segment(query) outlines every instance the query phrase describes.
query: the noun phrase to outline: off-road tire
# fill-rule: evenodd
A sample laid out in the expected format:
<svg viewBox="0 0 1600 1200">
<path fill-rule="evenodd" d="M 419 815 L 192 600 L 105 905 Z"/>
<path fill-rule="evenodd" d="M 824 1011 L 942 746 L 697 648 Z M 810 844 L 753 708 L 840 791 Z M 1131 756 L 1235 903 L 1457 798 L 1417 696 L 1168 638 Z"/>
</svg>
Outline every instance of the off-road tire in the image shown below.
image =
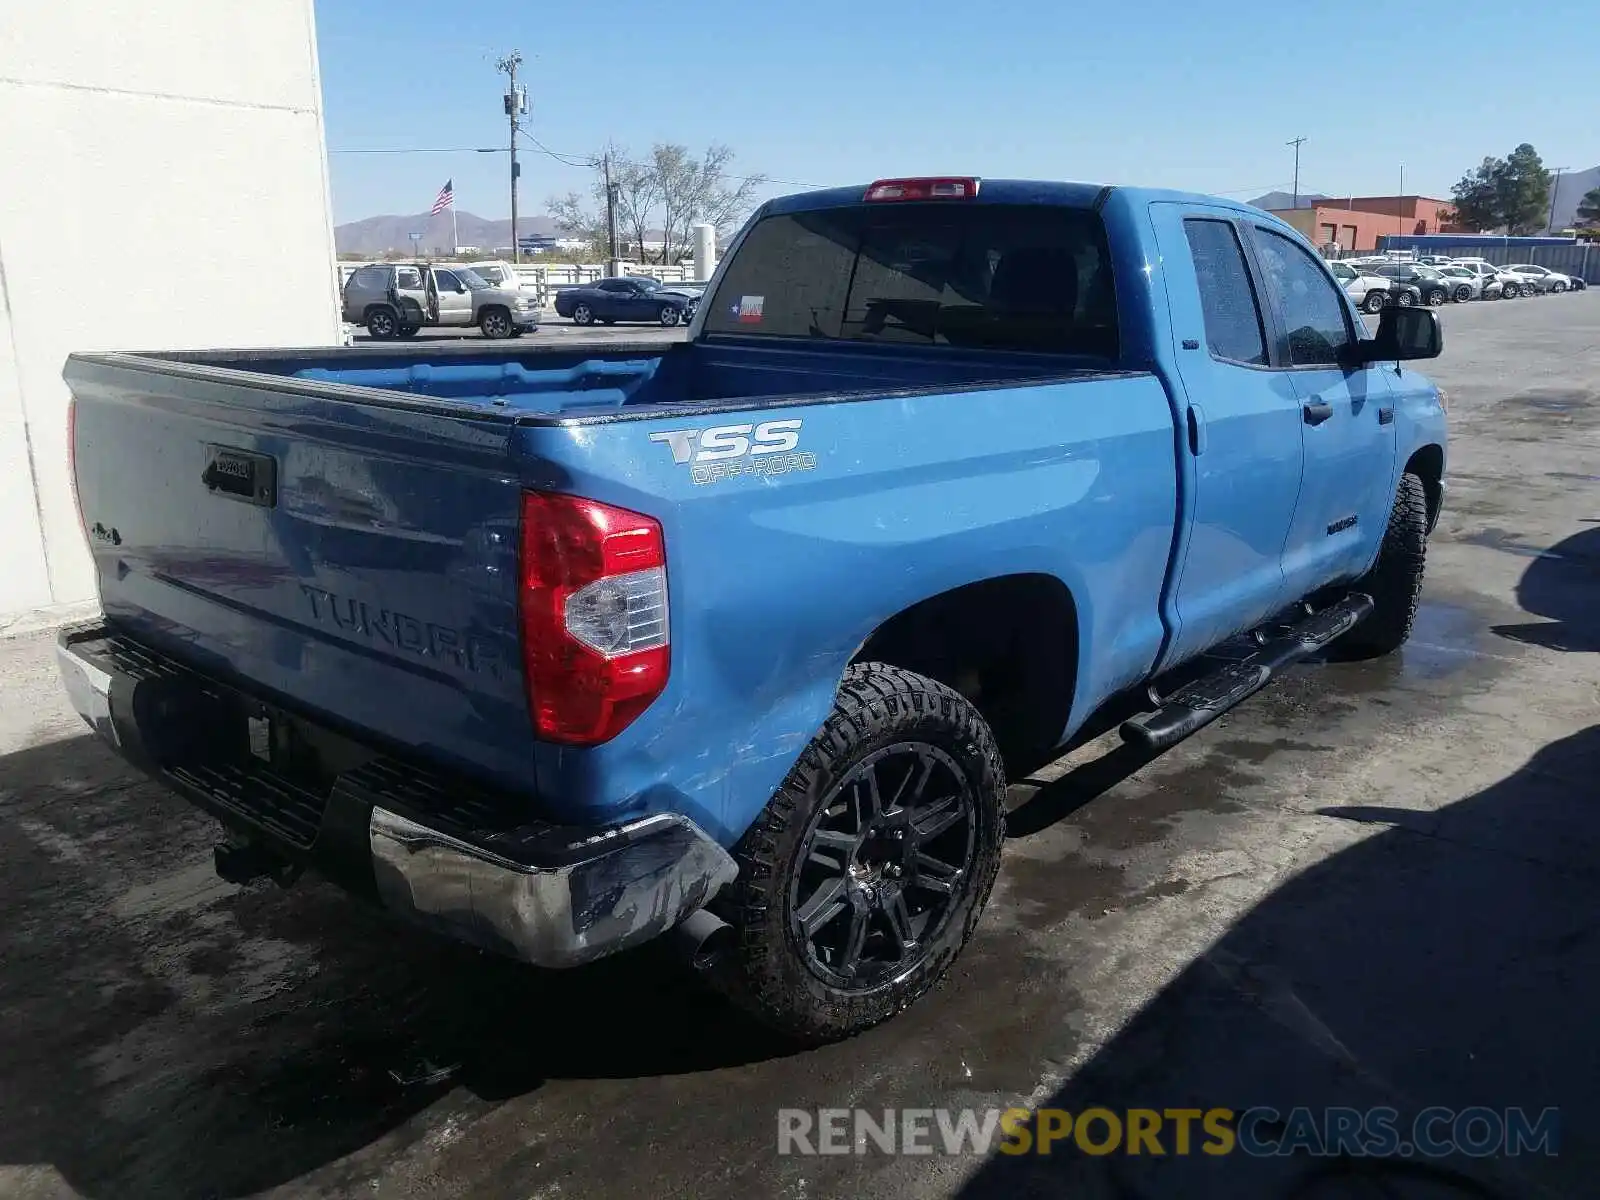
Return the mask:
<svg viewBox="0 0 1600 1200">
<path fill-rule="evenodd" d="M 402 324 L 394 310 L 386 306 L 377 306 L 368 310 L 364 323 L 370 336 L 375 340 L 388 340 L 397 336 Z"/>
<path fill-rule="evenodd" d="M 794 1040 L 814 1044 L 852 1036 L 906 1009 L 940 980 L 967 942 L 988 900 L 998 869 L 1004 829 L 1005 768 L 992 733 L 973 706 L 957 692 L 926 677 L 878 662 L 848 667 L 828 719 L 734 851 L 740 874 L 715 907 L 734 928 L 732 943 L 713 978 L 736 1005 Z M 876 750 L 903 742 L 924 742 L 946 753 L 961 769 L 973 803 L 975 836 L 964 892 L 953 900 L 942 929 L 910 971 L 867 990 L 845 990 L 825 981 L 807 965 L 805 948 L 790 925 L 790 887 L 813 816 L 851 769 Z"/>
<path fill-rule="evenodd" d="M 1387 302 L 1384 292 L 1374 287 L 1364 298 L 1361 304 L 1362 310 L 1372 315 L 1378 313 L 1385 307 Z"/>
<path fill-rule="evenodd" d="M 1368 593 L 1376 603 L 1372 613 L 1335 644 L 1340 657 L 1376 657 L 1397 651 L 1410 637 L 1420 600 L 1424 576 L 1428 516 L 1425 489 L 1419 476 L 1409 473 L 1402 476 L 1377 561 L 1367 575 L 1352 586 L 1354 591 Z"/>
</svg>

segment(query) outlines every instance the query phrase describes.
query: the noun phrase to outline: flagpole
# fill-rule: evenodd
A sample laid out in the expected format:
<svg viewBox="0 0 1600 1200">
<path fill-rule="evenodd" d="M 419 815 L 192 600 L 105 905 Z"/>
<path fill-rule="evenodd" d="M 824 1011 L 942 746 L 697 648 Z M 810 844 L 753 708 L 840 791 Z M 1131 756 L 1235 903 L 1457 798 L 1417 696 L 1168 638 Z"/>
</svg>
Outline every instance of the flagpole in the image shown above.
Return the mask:
<svg viewBox="0 0 1600 1200">
<path fill-rule="evenodd" d="M 459 252 L 459 243 L 456 216 L 456 207 L 454 203 L 453 189 L 452 192 L 451 203 L 452 225 L 452 258 L 458 257 Z"/>
</svg>

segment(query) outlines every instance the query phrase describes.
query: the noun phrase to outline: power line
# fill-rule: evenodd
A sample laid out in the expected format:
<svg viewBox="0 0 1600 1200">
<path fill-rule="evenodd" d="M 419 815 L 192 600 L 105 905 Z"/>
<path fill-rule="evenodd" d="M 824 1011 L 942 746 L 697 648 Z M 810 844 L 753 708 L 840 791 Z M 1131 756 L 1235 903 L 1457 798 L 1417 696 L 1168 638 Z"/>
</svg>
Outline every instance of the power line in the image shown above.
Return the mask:
<svg viewBox="0 0 1600 1200">
<path fill-rule="evenodd" d="M 482 154 L 507 153 L 507 147 L 457 147 L 451 148 L 429 147 L 409 147 L 407 148 L 360 148 L 330 149 L 329 154 L 361 154 L 365 155 L 388 154 L 474 153 Z"/>
</svg>

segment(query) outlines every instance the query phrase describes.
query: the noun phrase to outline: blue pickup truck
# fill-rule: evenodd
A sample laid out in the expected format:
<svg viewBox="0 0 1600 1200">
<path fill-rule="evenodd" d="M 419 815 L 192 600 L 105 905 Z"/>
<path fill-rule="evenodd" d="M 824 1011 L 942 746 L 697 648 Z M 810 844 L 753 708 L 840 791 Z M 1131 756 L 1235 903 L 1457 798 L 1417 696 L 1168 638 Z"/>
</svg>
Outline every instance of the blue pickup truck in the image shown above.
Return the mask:
<svg viewBox="0 0 1600 1200">
<path fill-rule="evenodd" d="M 77 501 L 97 569 L 103 620 L 61 634 L 60 670 L 77 710 L 130 760 L 222 821 L 216 864 L 225 879 L 290 881 L 309 868 L 431 929 L 542 966 L 571 966 L 666 933 L 739 1004 L 799 1040 L 843 1037 L 903 1010 L 948 970 L 986 906 L 1002 849 L 1005 781 L 1132 696 L 1122 736 L 1151 753 L 1178 741 L 1312 652 L 1390 653 L 1408 638 L 1444 485 L 1446 426 L 1442 394 L 1403 362 L 1437 355 L 1442 335 L 1434 312 L 1390 307 L 1373 333 L 1300 235 L 1262 211 L 1206 196 L 1071 184 L 939 178 L 893 180 L 772 200 L 745 224 L 683 342 L 72 355 L 67 365 Z"/>
</svg>

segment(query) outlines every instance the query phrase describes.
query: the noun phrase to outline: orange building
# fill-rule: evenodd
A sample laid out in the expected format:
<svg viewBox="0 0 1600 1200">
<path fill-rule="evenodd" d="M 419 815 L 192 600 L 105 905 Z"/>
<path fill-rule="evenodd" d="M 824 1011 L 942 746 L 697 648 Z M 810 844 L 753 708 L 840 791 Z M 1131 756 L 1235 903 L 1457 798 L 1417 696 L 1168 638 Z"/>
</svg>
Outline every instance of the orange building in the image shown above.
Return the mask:
<svg viewBox="0 0 1600 1200">
<path fill-rule="evenodd" d="M 1446 220 L 1453 207 L 1449 201 L 1415 195 L 1403 196 L 1357 196 L 1342 200 L 1324 199 L 1297 209 L 1268 210 L 1302 233 L 1318 247 L 1334 242 L 1344 251 L 1377 250 L 1379 235 L 1415 235 L 1459 231 Z"/>
</svg>

